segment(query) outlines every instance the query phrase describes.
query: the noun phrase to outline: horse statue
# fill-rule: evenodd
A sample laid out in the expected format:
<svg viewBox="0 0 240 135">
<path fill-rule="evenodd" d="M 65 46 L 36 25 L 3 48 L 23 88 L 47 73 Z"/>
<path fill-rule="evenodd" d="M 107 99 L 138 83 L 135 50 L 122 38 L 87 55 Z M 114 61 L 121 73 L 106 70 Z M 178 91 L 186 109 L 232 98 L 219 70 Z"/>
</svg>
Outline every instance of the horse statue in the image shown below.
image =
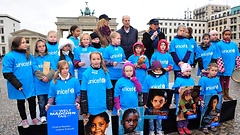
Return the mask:
<svg viewBox="0 0 240 135">
<path fill-rule="evenodd" d="M 83 17 L 83 13 L 84 14 L 82 10 L 80 9 L 81 14 Z"/>
</svg>

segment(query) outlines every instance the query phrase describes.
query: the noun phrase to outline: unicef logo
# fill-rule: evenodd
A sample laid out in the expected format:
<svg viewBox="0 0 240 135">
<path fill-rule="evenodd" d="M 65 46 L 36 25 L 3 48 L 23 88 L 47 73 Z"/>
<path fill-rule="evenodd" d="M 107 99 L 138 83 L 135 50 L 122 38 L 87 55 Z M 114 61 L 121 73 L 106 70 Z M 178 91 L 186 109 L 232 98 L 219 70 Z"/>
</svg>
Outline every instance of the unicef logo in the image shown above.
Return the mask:
<svg viewBox="0 0 240 135">
<path fill-rule="evenodd" d="M 101 79 L 102 83 L 105 83 L 107 81 L 105 80 L 107 79 L 103 78 Z"/>
<path fill-rule="evenodd" d="M 57 116 L 59 118 L 64 118 L 68 117 L 72 115 L 75 115 L 76 113 L 77 112 L 72 112 L 71 109 L 63 109 L 59 110 L 55 110 L 49 114 L 52 116 Z"/>
</svg>

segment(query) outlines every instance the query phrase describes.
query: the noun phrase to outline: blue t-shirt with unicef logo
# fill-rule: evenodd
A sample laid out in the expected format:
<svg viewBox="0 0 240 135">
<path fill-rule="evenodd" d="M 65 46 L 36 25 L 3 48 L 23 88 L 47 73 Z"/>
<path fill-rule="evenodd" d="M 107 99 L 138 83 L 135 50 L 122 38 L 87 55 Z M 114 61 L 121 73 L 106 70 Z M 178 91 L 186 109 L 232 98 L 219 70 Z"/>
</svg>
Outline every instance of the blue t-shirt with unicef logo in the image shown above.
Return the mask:
<svg viewBox="0 0 240 135">
<path fill-rule="evenodd" d="M 219 53 L 220 57 L 222 57 L 224 64 L 225 71 L 219 75 L 223 76 L 231 76 L 233 71 L 235 67 L 236 57 L 239 56 L 239 52 L 237 44 L 234 42 L 226 43 L 221 40 L 222 41 L 219 41 L 217 45 L 216 44 L 217 48 L 217 49 Z"/>
<path fill-rule="evenodd" d="M 89 47 L 91 46 L 85 47 L 80 46 L 74 49 L 74 61 L 76 61 L 76 60 L 81 62 L 85 62 L 81 60 L 81 54 L 91 54 L 89 53 L 94 52 L 95 49 L 93 47 Z M 82 76 L 83 72 L 88 68 L 79 67 L 81 68 L 78 68 L 78 79 L 81 80 L 82 80 Z"/>
<path fill-rule="evenodd" d="M 79 47 L 80 43 L 79 45 L 80 39 L 78 38 L 76 38 L 72 36 L 70 36 L 69 38 L 72 42 L 73 40 L 74 45 L 74 49 L 75 48 Z"/>
<path fill-rule="evenodd" d="M 219 78 L 217 77 L 209 78 L 205 76 L 201 77 L 198 83 L 199 86 L 201 86 L 200 95 L 213 95 L 218 94 L 222 92 L 222 89 Z"/>
<path fill-rule="evenodd" d="M 33 74 L 35 70 L 34 71 L 33 64 L 33 57 L 31 54 L 29 59 L 26 58 L 26 54 L 25 53 L 21 53 L 14 51 L 12 51 L 10 52 L 4 56 L 2 63 L 3 65 L 2 69 L 2 73 L 13 73 L 22 85 L 22 91 L 20 91 L 17 89 L 8 81 L 7 82 L 8 95 L 9 99 L 22 99 L 29 98 L 36 95 L 34 88 L 34 79 Z"/>
<path fill-rule="evenodd" d="M 69 72 L 71 75 L 72 76 L 76 75 L 74 73 L 74 69 L 75 69 L 72 59 L 68 56 L 70 55 L 65 55 L 65 60 L 68 62 L 69 66 Z M 56 66 L 57 66 L 58 61 L 59 63 L 60 56 L 58 55 L 55 56 Z"/>
<path fill-rule="evenodd" d="M 48 43 L 46 43 L 47 48 L 48 50 L 48 54 L 54 56 L 54 55 L 58 55 L 58 50 L 59 52 L 58 47 L 58 43 L 57 43 L 54 45 L 52 45 Z"/>
<path fill-rule="evenodd" d="M 136 88 L 134 84 L 131 80 L 124 77 L 121 77 L 116 83 L 114 91 L 114 97 L 118 97 L 119 95 L 120 99 L 120 105 L 121 109 L 126 110 L 127 108 L 131 108 L 138 107 L 138 96 Z"/>
<path fill-rule="evenodd" d="M 98 114 L 107 110 L 106 95 L 106 90 L 112 88 L 112 85 L 109 74 L 108 72 L 104 73 L 104 70 L 101 68 L 97 70 L 98 69 L 93 69 L 91 66 L 87 68 L 83 74 L 81 86 L 81 90 L 87 91 L 88 105 L 88 110 L 90 114 L 94 115 Z"/>
<path fill-rule="evenodd" d="M 147 93 L 149 93 L 149 89 L 166 89 L 170 86 L 168 86 L 168 82 L 166 76 L 164 75 L 159 76 L 161 77 L 154 77 L 151 75 L 147 75 L 144 82 L 142 92 Z"/>
<path fill-rule="evenodd" d="M 40 55 L 36 57 L 34 57 L 34 62 L 35 60 L 34 64 L 38 67 L 36 68 L 41 71 L 42 72 L 43 72 L 44 64 L 44 62 L 49 62 L 50 64 L 50 68 L 54 70 L 56 70 L 56 67 L 55 62 L 52 56 L 47 54 L 48 55 L 42 56 L 40 56 Z M 50 82 L 44 82 L 41 80 L 40 80 L 35 76 L 34 75 L 35 85 L 36 95 L 48 94 L 49 89 L 51 80 L 48 81 Z"/>
<path fill-rule="evenodd" d="M 110 44 L 110 45 L 106 47 L 103 55 L 104 60 L 109 60 L 113 62 L 122 62 L 126 59 L 124 51 L 122 48 L 123 47 L 118 46 L 114 46 Z M 120 68 L 115 68 L 112 66 L 107 66 L 108 69 L 110 73 L 110 76 L 111 80 L 116 80 L 122 77 L 122 69 Z"/>
<path fill-rule="evenodd" d="M 206 50 L 203 50 L 199 45 L 196 52 L 196 59 L 201 58 L 202 58 L 203 64 L 204 69 L 207 70 L 207 68 L 210 63 L 212 59 L 217 59 L 217 51 L 215 46 L 208 46 L 210 47 Z M 200 70 L 198 67 L 198 71 L 197 75 L 200 75 Z"/>
<path fill-rule="evenodd" d="M 48 96 L 48 98 L 55 98 L 55 101 L 56 105 L 73 104 L 74 104 L 77 96 L 80 96 L 80 85 L 79 81 L 75 78 L 74 77 L 70 77 L 70 78 L 66 80 L 62 80 L 58 78 L 56 81 L 56 84 L 54 84 L 54 80 L 51 81 Z"/>
<path fill-rule="evenodd" d="M 190 64 L 193 64 L 194 62 L 195 57 L 194 59 L 194 53 L 196 53 L 197 47 L 198 47 L 196 41 L 192 38 L 189 39 L 192 50 L 193 51 L 190 56 Z"/>
<path fill-rule="evenodd" d="M 170 43 L 170 48 L 169 53 L 175 52 L 181 62 L 183 60 L 187 52 L 188 51 L 193 52 L 192 49 L 190 42 L 187 38 L 180 39 L 178 38 L 174 38 Z M 174 62 L 173 64 L 173 68 L 174 72 L 176 70 L 181 70 L 177 63 Z M 190 65 L 190 60 L 189 58 L 187 63 L 189 63 Z"/>
</svg>

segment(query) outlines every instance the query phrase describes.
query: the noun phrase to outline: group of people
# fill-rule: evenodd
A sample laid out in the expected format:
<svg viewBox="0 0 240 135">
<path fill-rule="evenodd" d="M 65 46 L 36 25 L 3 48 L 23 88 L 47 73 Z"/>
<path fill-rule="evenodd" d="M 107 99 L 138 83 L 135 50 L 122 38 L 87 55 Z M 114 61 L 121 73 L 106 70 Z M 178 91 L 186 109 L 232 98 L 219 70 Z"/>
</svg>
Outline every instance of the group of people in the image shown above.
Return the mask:
<svg viewBox="0 0 240 135">
<path fill-rule="evenodd" d="M 51 105 L 74 104 L 81 111 L 81 115 L 86 119 L 90 119 L 92 115 L 100 114 L 108 110 L 114 114 L 119 115 L 121 111 L 140 106 L 148 107 L 146 103 L 148 97 L 149 89 L 173 89 L 175 93 L 176 105 L 178 103 L 180 88 L 184 86 L 190 86 L 199 85 L 202 87 L 200 99 L 209 94 L 224 94 L 224 100 L 233 100 L 229 95 L 229 81 L 234 68 L 240 69 L 240 61 L 237 43 L 231 42 L 231 30 L 227 29 L 222 31 L 222 39 L 218 40 L 218 32 L 214 30 L 202 36 L 202 44 L 198 45 L 192 37 L 192 28 L 187 28 L 183 25 L 179 25 L 177 29 L 177 34 L 169 44 L 165 38 L 165 34 L 160 31 L 158 19 L 151 19 L 149 22 L 149 29 L 144 33 L 142 42 L 138 42 L 138 31 L 130 25 L 130 16 L 124 16 L 122 17 L 123 27 L 117 31 L 112 32 L 109 25 L 109 18 L 105 13 L 99 17 L 97 27 L 92 34 L 84 33 L 80 35 L 80 28 L 77 26 L 71 26 L 68 38 L 61 38 L 58 43 L 56 31 L 49 31 L 47 38 L 47 42 L 40 40 L 36 42 L 34 56 L 28 52 L 25 38 L 21 37 L 14 38 L 12 42 L 11 51 L 5 55 L 2 63 L 3 67 L 2 72 L 4 77 L 7 81 L 8 95 L 10 99 L 16 99 L 19 113 L 22 120 L 22 125 L 25 129 L 29 127 L 25 110 L 25 99 L 29 104 L 30 115 L 34 124 L 39 125 L 47 121 L 47 117 L 46 112 Z M 180 134 L 191 134 L 191 131 L 187 128 L 188 120 L 177 121 L 178 130 Z M 201 77 L 197 85 L 191 77 L 191 68 L 198 64 L 198 75 Z M 173 87 L 169 88 L 169 72 L 173 70 L 175 79 Z M 149 135 L 155 134 L 153 120 L 149 120 Z M 158 119 L 156 134 L 163 134 L 161 126 L 161 119 Z M 36 96 L 37 96 L 41 120 L 37 119 L 36 112 Z M 208 132 L 207 127 L 204 127 L 204 133 Z M 91 129 L 96 128 L 100 127 L 92 125 Z M 93 130 L 90 134 L 96 134 Z"/>
</svg>

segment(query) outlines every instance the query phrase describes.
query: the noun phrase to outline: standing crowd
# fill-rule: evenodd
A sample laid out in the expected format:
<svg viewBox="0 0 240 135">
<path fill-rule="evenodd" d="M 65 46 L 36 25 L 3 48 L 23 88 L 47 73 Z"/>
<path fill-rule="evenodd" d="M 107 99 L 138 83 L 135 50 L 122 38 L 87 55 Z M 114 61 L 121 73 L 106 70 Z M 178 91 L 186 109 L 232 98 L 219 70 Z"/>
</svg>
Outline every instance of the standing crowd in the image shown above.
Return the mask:
<svg viewBox="0 0 240 135">
<path fill-rule="evenodd" d="M 191 27 L 186 28 L 183 24 L 178 26 L 176 35 L 169 44 L 165 38 L 165 34 L 160 31 L 158 19 L 152 19 L 148 22 L 149 26 L 148 30 L 144 33 L 142 42 L 138 42 L 138 30 L 134 28 L 130 25 L 130 17 L 126 15 L 122 17 L 123 26 L 119 30 L 112 32 L 109 25 L 109 18 L 106 14 L 99 16 L 96 30 L 95 28 L 91 34 L 86 33 L 80 34 L 80 28 L 77 26 L 71 26 L 69 36 L 58 40 L 56 31 L 49 31 L 46 42 L 40 39 L 36 42 L 34 55 L 29 53 L 27 47 L 25 38 L 21 37 L 17 37 L 13 39 L 10 52 L 4 56 L 2 62 L 3 66 L 2 71 L 4 78 L 7 80 L 8 98 L 17 100 L 17 106 L 22 122 L 23 128 L 28 128 L 29 124 L 27 118 L 25 104 L 25 100 L 28 100 L 31 119 L 34 124 L 39 125 L 47 121 L 47 111 L 51 105 L 74 104 L 84 118 L 91 118 L 96 115 L 104 113 L 107 110 L 112 111 L 112 115 L 119 115 L 121 111 L 140 106 L 147 108 L 146 104 L 148 95 L 150 89 L 173 89 L 177 105 L 179 100 L 180 87 L 198 85 L 201 86 L 200 99 L 202 101 L 205 95 L 223 94 L 224 100 L 233 100 L 229 93 L 229 86 L 230 78 L 234 69 L 240 70 L 240 60 L 237 43 L 231 41 L 231 29 L 226 29 L 222 31 L 222 39 L 218 39 L 218 32 L 214 30 L 207 33 L 202 36 L 202 42 L 199 46 L 192 37 L 193 31 Z M 154 135 L 155 133 L 159 135 L 163 134 L 161 120 L 156 120 L 156 130 L 154 130 L 154 122 L 151 118 L 149 121 L 149 134 Z M 187 128 L 188 124 L 187 120 L 177 121 L 178 130 L 180 134 L 191 134 L 191 131 Z M 201 77 L 196 85 L 191 77 L 191 69 L 197 65 L 198 71 L 197 75 Z M 169 72 L 174 71 L 174 83 L 172 88 L 169 87 Z M 36 115 L 36 96 L 40 113 L 40 121 Z M 208 127 L 203 127 L 203 132 L 208 134 Z M 90 134 L 96 134 L 97 130 L 93 129 Z M 216 127 L 211 127 L 211 131 L 217 131 Z"/>
</svg>

